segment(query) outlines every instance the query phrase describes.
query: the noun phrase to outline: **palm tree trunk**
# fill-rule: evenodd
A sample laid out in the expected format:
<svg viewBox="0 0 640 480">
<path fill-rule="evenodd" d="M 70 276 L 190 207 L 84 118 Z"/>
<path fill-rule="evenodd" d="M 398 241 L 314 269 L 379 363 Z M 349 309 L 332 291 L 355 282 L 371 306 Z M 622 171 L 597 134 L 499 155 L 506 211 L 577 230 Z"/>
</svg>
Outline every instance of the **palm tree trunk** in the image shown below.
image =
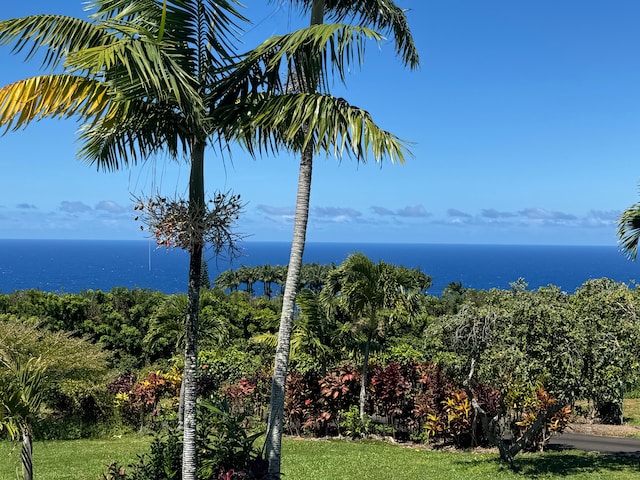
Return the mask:
<svg viewBox="0 0 640 480">
<path fill-rule="evenodd" d="M 187 312 L 185 330 L 185 362 L 183 375 L 184 391 L 184 403 L 183 408 L 184 421 L 182 480 L 195 480 L 197 465 L 196 435 L 197 399 L 197 382 L 198 332 L 203 240 L 202 232 L 198 230 L 194 235 L 190 252 L 190 261 L 187 298 Z M 189 205 L 192 221 L 204 214 L 204 150 L 205 144 L 201 142 L 195 142 L 192 150 Z"/>
<path fill-rule="evenodd" d="M 32 457 L 33 459 L 31 428 L 26 424 L 22 429 L 22 441 L 21 458 L 23 470 L 23 476 L 24 480 L 33 480 L 33 466 Z"/>
<path fill-rule="evenodd" d="M 281 463 L 281 444 L 284 422 L 284 408 L 291 335 L 293 327 L 295 298 L 298 289 L 307 229 L 312 175 L 313 147 L 309 146 L 302 154 L 300 162 L 292 244 L 285 285 L 274 367 L 265 445 L 265 455 L 268 462 L 268 479 L 279 479 L 281 475 L 280 471 Z M 324 13 L 324 0 L 313 0 L 310 21 L 311 25 L 323 23 Z"/>
<path fill-rule="evenodd" d="M 294 306 L 300 274 L 305 243 L 308 218 L 311 181 L 312 177 L 312 153 L 308 150 L 301 158 L 295 212 L 293 237 L 285 286 L 273 375 L 265 452 L 269 465 L 269 477 L 275 479 L 279 478 L 281 457 L 281 441 L 284 419 L 284 407 L 291 335 L 294 317 Z"/>
</svg>

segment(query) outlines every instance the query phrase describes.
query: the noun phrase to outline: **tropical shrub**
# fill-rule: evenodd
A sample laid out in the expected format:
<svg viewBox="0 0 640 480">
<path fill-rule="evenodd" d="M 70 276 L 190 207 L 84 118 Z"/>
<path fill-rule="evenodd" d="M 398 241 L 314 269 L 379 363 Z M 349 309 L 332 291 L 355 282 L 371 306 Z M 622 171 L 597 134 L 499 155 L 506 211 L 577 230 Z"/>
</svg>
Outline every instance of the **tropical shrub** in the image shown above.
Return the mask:
<svg viewBox="0 0 640 480">
<path fill-rule="evenodd" d="M 519 438 L 525 435 L 526 431 L 532 427 L 538 418 L 547 416 L 546 421 L 542 422 L 542 427 L 537 430 L 534 435 L 530 436 L 525 443 L 524 449 L 530 451 L 542 451 L 553 434 L 558 434 L 563 432 L 570 420 L 572 411 L 570 405 L 566 405 L 558 410 L 558 400 L 540 385 L 535 389 L 535 395 L 525 401 L 525 403 L 520 413 L 520 420 L 515 422 L 513 426 L 513 433 Z M 550 416 L 547 412 L 553 412 Z"/>
<path fill-rule="evenodd" d="M 108 385 L 108 389 L 114 396 L 115 406 L 120 417 L 125 423 L 136 428 L 148 427 L 153 428 L 161 416 L 161 400 L 166 398 L 171 401 L 167 407 L 173 409 L 176 405 L 180 388 L 181 376 L 176 372 L 164 373 L 160 371 L 149 372 L 143 379 L 136 381 L 134 375 L 130 373 L 122 375 Z"/>
<path fill-rule="evenodd" d="M 217 479 L 225 480 L 242 479 L 249 480 L 263 478 L 266 471 L 266 463 L 261 459 L 260 451 L 253 445 L 262 432 L 250 434 L 246 430 L 245 416 L 233 413 L 225 402 L 214 403 L 204 401 L 199 403 L 196 443 L 198 454 L 198 466 L 196 478 L 200 480 Z M 151 443 L 149 451 L 139 456 L 137 462 L 126 467 L 116 463 L 110 464 L 99 480 L 179 480 L 183 477 L 181 472 L 182 460 L 182 438 L 178 430 L 172 427 L 156 435 Z"/>
</svg>

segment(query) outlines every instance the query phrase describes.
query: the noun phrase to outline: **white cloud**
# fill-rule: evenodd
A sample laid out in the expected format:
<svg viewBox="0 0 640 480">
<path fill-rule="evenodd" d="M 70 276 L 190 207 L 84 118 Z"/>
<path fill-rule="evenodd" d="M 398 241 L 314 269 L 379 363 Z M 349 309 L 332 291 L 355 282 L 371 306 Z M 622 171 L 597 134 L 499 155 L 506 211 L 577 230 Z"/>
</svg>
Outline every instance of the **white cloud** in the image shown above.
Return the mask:
<svg viewBox="0 0 640 480">
<path fill-rule="evenodd" d="M 92 208 L 84 203 L 79 201 L 62 201 L 61 203 L 60 210 L 67 213 L 84 213 L 88 212 L 92 210 Z"/>
</svg>

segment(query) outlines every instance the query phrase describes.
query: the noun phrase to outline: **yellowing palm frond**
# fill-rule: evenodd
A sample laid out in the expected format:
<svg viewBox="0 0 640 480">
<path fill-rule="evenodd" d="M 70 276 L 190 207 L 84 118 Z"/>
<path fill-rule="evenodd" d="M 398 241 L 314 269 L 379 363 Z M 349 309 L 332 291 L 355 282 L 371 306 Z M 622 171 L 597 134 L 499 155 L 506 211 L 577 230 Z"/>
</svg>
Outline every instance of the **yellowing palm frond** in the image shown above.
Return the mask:
<svg viewBox="0 0 640 480">
<path fill-rule="evenodd" d="M 61 74 L 34 77 L 16 82 L 0 88 L 0 125 L 8 130 L 16 130 L 24 127 L 31 122 L 46 118 L 67 118 L 75 115 L 85 119 L 95 118 L 102 115 L 106 110 L 110 100 L 107 87 L 103 84 L 93 79 L 71 75 Z"/>
</svg>

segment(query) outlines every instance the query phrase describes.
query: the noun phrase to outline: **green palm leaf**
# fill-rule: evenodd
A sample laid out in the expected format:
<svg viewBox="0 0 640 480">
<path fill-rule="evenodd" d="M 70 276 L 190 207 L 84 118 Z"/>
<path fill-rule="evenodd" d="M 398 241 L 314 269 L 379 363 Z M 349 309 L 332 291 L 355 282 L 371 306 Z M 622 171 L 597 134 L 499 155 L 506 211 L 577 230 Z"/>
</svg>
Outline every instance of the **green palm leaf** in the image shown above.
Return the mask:
<svg viewBox="0 0 640 480">
<path fill-rule="evenodd" d="M 324 0 L 324 7 L 327 18 L 333 22 L 347 22 L 370 27 L 383 32 L 389 32 L 393 34 L 397 53 L 402 59 L 405 64 L 411 68 L 416 68 L 419 63 L 419 56 L 406 17 L 405 10 L 396 6 L 392 0 Z M 313 0 L 291 0 L 292 3 L 302 6 L 306 10 L 310 12 Z"/>
<path fill-rule="evenodd" d="M 638 248 L 640 241 L 640 203 L 636 203 L 623 212 L 618 222 L 618 228 L 617 235 L 619 239 L 619 244 L 622 250 L 629 259 L 636 261 L 637 259 Z"/>
</svg>

